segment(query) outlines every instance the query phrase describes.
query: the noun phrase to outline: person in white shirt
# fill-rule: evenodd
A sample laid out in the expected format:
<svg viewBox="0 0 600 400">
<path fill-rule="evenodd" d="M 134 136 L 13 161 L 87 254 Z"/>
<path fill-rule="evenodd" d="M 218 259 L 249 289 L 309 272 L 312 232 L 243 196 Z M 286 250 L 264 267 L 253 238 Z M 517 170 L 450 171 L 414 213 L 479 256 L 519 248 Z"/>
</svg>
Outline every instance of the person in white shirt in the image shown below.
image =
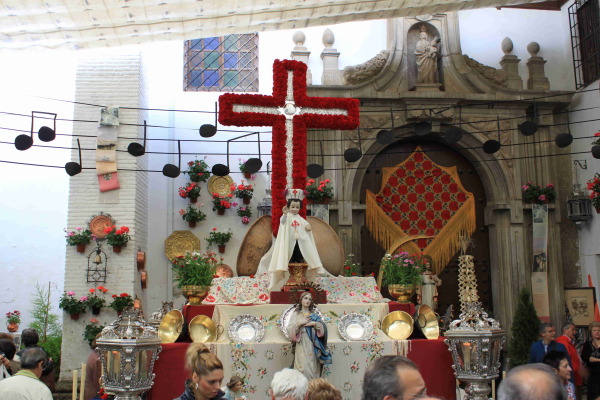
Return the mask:
<svg viewBox="0 0 600 400">
<path fill-rule="evenodd" d="M 52 400 L 53 398 L 50 390 L 44 383 L 39 380 L 45 365 L 48 361 L 46 354 L 41 348 L 27 348 L 21 355 L 21 370 L 11 377 L 0 381 L 0 399 L 5 400 Z"/>
</svg>

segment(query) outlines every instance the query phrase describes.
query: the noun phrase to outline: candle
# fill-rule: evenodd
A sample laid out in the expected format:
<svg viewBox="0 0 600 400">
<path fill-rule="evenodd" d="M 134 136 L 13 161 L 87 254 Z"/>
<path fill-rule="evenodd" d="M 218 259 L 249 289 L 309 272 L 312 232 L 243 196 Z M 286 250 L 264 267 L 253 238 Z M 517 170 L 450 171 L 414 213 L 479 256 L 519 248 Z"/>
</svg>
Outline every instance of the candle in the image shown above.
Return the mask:
<svg viewBox="0 0 600 400">
<path fill-rule="evenodd" d="M 495 395 L 495 380 L 496 379 L 492 380 L 492 399 L 495 400 L 496 396 Z"/>
<path fill-rule="evenodd" d="M 86 375 L 86 364 L 84 363 L 82 363 L 81 376 L 80 387 L 79 400 L 84 400 L 84 391 Z"/>
<path fill-rule="evenodd" d="M 463 357 L 464 367 L 467 371 L 470 370 L 471 348 L 471 343 L 469 342 L 465 342 L 461 345 L 463 345 Z"/>
<path fill-rule="evenodd" d="M 72 400 L 77 400 L 77 370 L 74 369 L 72 372 L 73 375 L 72 380 L 73 378 L 72 385 Z"/>
</svg>

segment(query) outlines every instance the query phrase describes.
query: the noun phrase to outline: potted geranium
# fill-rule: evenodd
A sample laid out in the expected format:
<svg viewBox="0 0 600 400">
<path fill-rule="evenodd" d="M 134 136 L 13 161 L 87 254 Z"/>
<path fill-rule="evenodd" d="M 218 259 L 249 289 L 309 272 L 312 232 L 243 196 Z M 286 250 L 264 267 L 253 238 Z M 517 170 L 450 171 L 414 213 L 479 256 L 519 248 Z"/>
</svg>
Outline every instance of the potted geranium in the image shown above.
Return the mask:
<svg viewBox="0 0 600 400">
<path fill-rule="evenodd" d="M 186 209 L 180 209 L 179 213 L 182 217 L 183 220 L 188 222 L 190 228 L 195 227 L 197 222 L 204 221 L 206 218 L 206 214 L 201 211 L 201 209 L 190 204 Z"/>
<path fill-rule="evenodd" d="M 102 297 L 98 296 L 99 293 L 105 294 L 108 290 L 103 286 L 99 286 L 96 288 L 91 288 L 88 290 L 90 294 L 87 299 L 86 305 L 91 309 L 94 315 L 99 315 L 101 308 L 105 306 L 106 300 Z"/>
<path fill-rule="evenodd" d="M 389 293 L 400 303 L 408 303 L 410 298 L 415 291 L 418 285 L 422 284 L 422 276 L 424 265 L 424 261 L 420 255 L 410 254 L 407 252 L 402 252 L 392 255 L 386 253 L 381 262 L 381 267 L 383 270 L 382 284 L 388 286 Z"/>
<path fill-rule="evenodd" d="M 237 206 L 237 203 L 232 203 L 231 200 L 233 194 L 229 194 L 222 198 L 218 193 L 213 193 L 212 197 L 213 207 L 213 211 L 217 211 L 218 215 L 224 215 L 225 210 L 230 208 L 233 206 Z"/>
<path fill-rule="evenodd" d="M 83 253 L 87 244 L 91 243 L 94 237 L 90 230 L 81 228 L 82 227 L 78 227 L 73 231 L 64 231 L 67 233 L 66 238 L 67 244 L 71 246 L 77 246 L 77 252 Z"/>
<path fill-rule="evenodd" d="M 595 208 L 597 213 L 600 213 L 600 173 L 595 173 L 594 177 L 587 181 L 587 189 L 591 191 L 589 196 L 592 202 L 592 204 Z"/>
<path fill-rule="evenodd" d="M 100 322 L 95 318 L 91 318 L 90 320 L 90 324 L 87 324 L 85 327 L 83 336 L 85 340 L 87 340 L 91 347 L 93 341 L 99 333 L 103 330 L 104 326 L 96 325 Z"/>
<path fill-rule="evenodd" d="M 236 197 L 242 199 L 243 203 L 245 204 L 249 204 L 251 199 L 253 196 L 253 185 L 245 185 L 243 180 L 242 180 L 240 185 L 231 185 L 230 189 L 234 194 Z"/>
<path fill-rule="evenodd" d="M 113 246 L 113 251 L 116 253 L 120 253 L 123 247 L 127 245 L 127 243 L 130 239 L 129 232 L 129 227 L 123 226 L 118 229 L 114 225 L 104 229 L 104 231 L 107 235 L 106 237 L 108 244 Z"/>
<path fill-rule="evenodd" d="M 197 183 L 193 182 L 189 183 L 187 183 L 185 187 L 180 187 L 179 189 L 179 193 L 180 197 L 185 198 L 189 198 L 191 203 L 196 203 L 198 198 L 200 195 L 201 188 L 200 187 Z"/>
<path fill-rule="evenodd" d="M 343 270 L 342 272 L 342 276 L 349 277 L 360 277 L 361 275 L 361 269 L 359 265 L 359 264 L 353 262 L 353 258 L 354 256 L 353 254 L 349 254 L 344 264 Z"/>
<path fill-rule="evenodd" d="M 545 187 L 543 187 L 536 185 L 531 182 L 529 182 L 522 186 L 523 201 L 527 203 L 536 204 L 542 204 L 552 202 L 556 199 L 556 195 L 555 189 L 553 184 L 549 184 Z"/>
<path fill-rule="evenodd" d="M 208 245 L 217 244 L 220 253 L 225 253 L 225 247 L 226 243 L 230 240 L 233 234 L 229 229 L 223 232 L 218 231 L 217 228 L 213 228 L 211 232 L 209 233 L 209 237 L 204 239 L 210 244 Z"/>
<path fill-rule="evenodd" d="M 196 182 L 205 182 L 209 179 L 211 174 L 209 168 L 209 167 L 205 161 L 196 159 L 196 160 L 188 162 L 188 169 L 183 173 L 189 175 L 191 181 Z"/>
<path fill-rule="evenodd" d="M 75 292 L 70 291 L 68 292 L 64 292 L 59 301 L 59 307 L 69 314 L 71 319 L 78 320 L 81 313 L 85 313 L 87 306 L 86 306 L 88 297 L 83 296 L 79 299 L 75 298 Z"/>
<path fill-rule="evenodd" d="M 10 332 L 17 332 L 21 321 L 20 313 L 17 309 L 12 312 L 7 312 L 6 314 L 7 330 Z"/>
<path fill-rule="evenodd" d="M 246 165 L 246 160 L 244 160 L 240 158 L 238 158 L 239 164 L 240 173 L 241 172 L 243 173 L 245 178 L 248 179 L 253 179 L 253 177 L 251 173 L 247 170 Z"/>
<path fill-rule="evenodd" d="M 125 293 L 121 293 L 120 295 L 113 294 L 112 296 L 113 300 L 108 307 L 110 307 L 117 311 L 118 315 L 120 315 L 124 309 L 133 307 L 134 303 L 133 299 L 129 294 Z"/>
<path fill-rule="evenodd" d="M 174 273 L 174 280 L 182 290 L 183 293 L 190 305 L 198 305 L 208 295 L 212 280 L 216 275 L 216 268 L 219 263 L 215 257 L 215 253 L 211 252 L 200 253 L 198 252 L 186 252 L 186 254 L 181 256 L 175 257 L 172 261 L 172 269 Z"/>
<path fill-rule="evenodd" d="M 250 217 L 252 217 L 252 212 L 249 206 L 242 206 L 237 209 L 237 215 L 241 217 L 243 225 L 244 224 L 248 224 L 250 221 Z"/>
<path fill-rule="evenodd" d="M 306 188 L 306 198 L 309 203 L 317 203 L 328 204 L 333 195 L 333 188 L 329 179 L 325 179 L 317 184 L 314 179 L 310 179 L 307 183 Z"/>
</svg>

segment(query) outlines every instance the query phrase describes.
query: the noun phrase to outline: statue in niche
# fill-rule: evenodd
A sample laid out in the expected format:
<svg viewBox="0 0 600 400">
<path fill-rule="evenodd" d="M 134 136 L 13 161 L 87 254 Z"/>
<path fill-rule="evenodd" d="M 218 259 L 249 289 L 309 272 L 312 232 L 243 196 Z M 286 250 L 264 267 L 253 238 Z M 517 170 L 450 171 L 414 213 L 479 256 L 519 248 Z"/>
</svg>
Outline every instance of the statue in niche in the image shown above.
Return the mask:
<svg viewBox="0 0 600 400">
<path fill-rule="evenodd" d="M 426 26 L 422 25 L 420 30 L 419 39 L 416 44 L 415 51 L 415 55 L 418 73 L 417 83 L 438 83 L 437 71 L 437 67 L 439 56 L 439 50 L 438 46 L 440 42 L 440 38 L 436 37 L 429 41 Z"/>
</svg>

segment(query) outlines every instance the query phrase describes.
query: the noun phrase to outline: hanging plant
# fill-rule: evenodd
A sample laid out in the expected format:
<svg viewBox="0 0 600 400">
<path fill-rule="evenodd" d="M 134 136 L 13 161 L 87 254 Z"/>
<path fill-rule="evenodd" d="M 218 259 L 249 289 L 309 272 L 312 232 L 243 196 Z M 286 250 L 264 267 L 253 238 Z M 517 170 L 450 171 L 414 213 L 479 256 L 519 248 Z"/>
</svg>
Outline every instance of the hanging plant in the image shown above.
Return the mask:
<svg viewBox="0 0 600 400">
<path fill-rule="evenodd" d="M 236 207 L 238 204 L 234 202 L 232 204 L 231 199 L 233 196 L 233 194 L 229 194 L 223 198 L 217 193 L 213 193 L 212 201 L 213 203 L 213 211 L 217 211 L 219 215 L 224 215 L 224 211 L 232 207 Z"/>
<path fill-rule="evenodd" d="M 200 187 L 197 183 L 193 182 L 186 184 L 185 188 L 184 186 L 179 188 L 179 193 L 180 197 L 184 198 L 189 198 L 192 203 L 195 203 L 200 195 L 201 188 Z"/>
<path fill-rule="evenodd" d="M 242 223 L 247 224 L 250 222 L 250 218 L 252 217 L 252 212 L 249 206 L 242 206 L 237 209 L 237 215 L 241 217 L 242 219 Z"/>
<path fill-rule="evenodd" d="M 206 182 L 210 178 L 211 174 L 209 167 L 205 161 L 196 159 L 196 160 L 188 162 L 188 169 L 182 173 L 189 175 L 191 181 L 196 182 Z"/>
<path fill-rule="evenodd" d="M 591 191 L 589 196 L 591 200 L 593 205 L 598 213 L 600 213 L 600 173 L 595 173 L 594 177 L 587 181 L 587 189 Z"/>
<path fill-rule="evenodd" d="M 190 225 L 190 227 L 195 227 L 196 223 L 206 220 L 206 214 L 201 211 L 201 209 L 190 204 L 186 209 L 180 209 L 179 213 L 184 221 L 187 221 Z M 200 206 L 203 207 L 203 204 Z"/>
<path fill-rule="evenodd" d="M 242 180 L 240 185 L 232 185 L 231 184 L 230 189 L 234 194 L 237 198 L 239 198 L 243 200 L 244 204 L 249 204 L 251 199 L 253 196 L 253 185 L 246 185 L 244 184 L 244 180 Z"/>
<path fill-rule="evenodd" d="M 553 184 L 549 184 L 545 187 L 543 187 L 536 185 L 531 182 L 529 182 L 522 186 L 522 190 L 523 200 L 525 203 L 536 204 L 543 204 L 555 201 L 556 196 L 556 192 Z"/>
</svg>

